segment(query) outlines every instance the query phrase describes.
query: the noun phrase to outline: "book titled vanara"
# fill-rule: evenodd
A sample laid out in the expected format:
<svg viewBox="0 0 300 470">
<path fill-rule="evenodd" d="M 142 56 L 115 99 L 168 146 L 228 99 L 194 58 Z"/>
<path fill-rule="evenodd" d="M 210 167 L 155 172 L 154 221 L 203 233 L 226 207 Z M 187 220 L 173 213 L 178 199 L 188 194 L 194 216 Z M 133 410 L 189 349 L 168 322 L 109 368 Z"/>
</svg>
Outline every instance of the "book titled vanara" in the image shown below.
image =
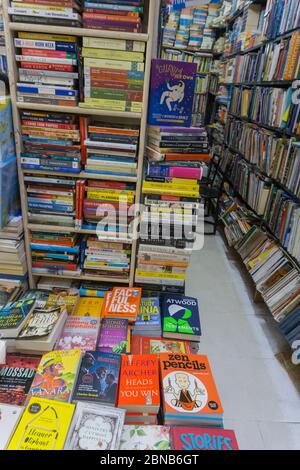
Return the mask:
<svg viewBox="0 0 300 470">
<path fill-rule="evenodd" d="M 194 97 L 194 92 L 196 79 L 197 65 L 196 63 L 174 61 L 157 59 L 152 59 L 150 91 L 150 97 L 148 123 L 152 125 L 175 126 L 190 126 L 192 118 L 192 109 Z"/>
<path fill-rule="evenodd" d="M 130 344 L 128 344 L 128 336 L 129 332 L 128 321 L 127 319 L 111 318 L 104 318 L 101 324 L 99 339 L 98 341 L 97 350 L 101 352 L 123 354 L 129 352 Z"/>
<path fill-rule="evenodd" d="M 110 353 L 104 353 L 92 351 L 89 351 L 84 354 L 82 358 L 76 383 L 73 392 L 72 401 L 80 401 L 93 402 L 99 404 L 110 405 L 114 406 L 116 401 L 119 377 L 121 359 L 121 355 Z"/>
<path fill-rule="evenodd" d="M 210 367 L 207 357 L 204 355 L 186 354 L 169 353 L 160 355 L 160 364 L 163 400 L 163 412 L 165 425 L 193 425 L 205 427 L 222 427 L 223 423 L 223 409 Z"/>
<path fill-rule="evenodd" d="M 90 350 L 94 350 L 96 346 L 97 340 L 100 324 L 100 318 L 95 316 L 87 317 L 73 316 L 69 316 L 66 321 L 63 330 L 59 339 L 57 343 L 57 350 L 68 350 L 78 348 L 83 352 Z"/>
<path fill-rule="evenodd" d="M 103 309 L 102 311 L 103 317 L 128 319 L 130 323 L 136 321 L 139 309 L 142 291 L 141 288 L 114 287 L 111 293 L 109 292 L 105 294 Z M 108 301 L 106 301 L 106 297 L 108 297 Z"/>
<path fill-rule="evenodd" d="M 194 298 L 176 294 L 172 295 L 164 295 L 162 302 L 163 330 L 163 337 L 170 338 L 194 341 L 199 341 L 201 337 L 201 332 L 200 317 L 197 298 Z"/>
<path fill-rule="evenodd" d="M 194 450 L 239 450 L 234 431 L 222 429 L 222 430 L 206 428 L 182 427 L 173 426 L 170 431 L 172 450 L 183 450 L 187 451 Z"/>
</svg>

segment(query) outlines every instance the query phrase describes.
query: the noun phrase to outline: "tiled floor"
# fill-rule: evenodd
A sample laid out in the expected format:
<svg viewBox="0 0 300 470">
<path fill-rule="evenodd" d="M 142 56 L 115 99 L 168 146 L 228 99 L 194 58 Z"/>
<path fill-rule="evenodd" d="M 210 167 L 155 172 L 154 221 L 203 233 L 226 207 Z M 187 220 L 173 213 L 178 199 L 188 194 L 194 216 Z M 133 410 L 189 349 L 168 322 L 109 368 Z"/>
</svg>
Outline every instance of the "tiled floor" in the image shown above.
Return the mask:
<svg viewBox="0 0 300 470">
<path fill-rule="evenodd" d="M 254 303 L 248 275 L 241 270 L 241 263 L 237 256 L 228 249 L 221 236 L 206 236 L 203 250 L 194 252 L 188 274 L 186 294 L 198 298 L 201 312 L 202 326 L 202 336 L 200 351 L 208 355 L 224 408 L 225 427 L 236 431 L 237 439 L 241 449 L 300 449 L 300 395 L 287 373 L 275 357 L 275 354 L 286 348 L 286 344 L 265 305 Z"/>
</svg>

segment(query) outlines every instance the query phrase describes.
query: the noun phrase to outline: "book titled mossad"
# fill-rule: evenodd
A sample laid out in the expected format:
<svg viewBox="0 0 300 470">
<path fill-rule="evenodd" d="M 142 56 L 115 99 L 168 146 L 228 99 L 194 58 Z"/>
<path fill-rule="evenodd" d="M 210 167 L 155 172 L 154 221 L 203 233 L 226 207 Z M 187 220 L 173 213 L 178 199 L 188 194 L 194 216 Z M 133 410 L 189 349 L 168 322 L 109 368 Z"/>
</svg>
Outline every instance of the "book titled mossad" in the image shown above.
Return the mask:
<svg viewBox="0 0 300 470">
<path fill-rule="evenodd" d="M 155 59 L 152 62 L 150 89 L 150 97 L 148 123 L 152 125 L 177 126 L 190 126 L 192 118 L 192 110 L 196 78 L 197 64 L 193 63 Z"/>
</svg>

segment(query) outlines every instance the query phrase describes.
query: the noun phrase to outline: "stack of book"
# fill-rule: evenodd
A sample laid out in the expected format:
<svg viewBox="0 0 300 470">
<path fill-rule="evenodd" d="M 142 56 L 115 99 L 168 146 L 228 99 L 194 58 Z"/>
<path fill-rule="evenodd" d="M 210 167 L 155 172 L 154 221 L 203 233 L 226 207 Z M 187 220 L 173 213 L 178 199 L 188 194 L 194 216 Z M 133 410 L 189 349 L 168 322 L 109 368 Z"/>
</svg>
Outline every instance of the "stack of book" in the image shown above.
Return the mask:
<svg viewBox="0 0 300 470">
<path fill-rule="evenodd" d="M 103 175 L 136 177 L 137 172 L 137 164 L 136 160 L 137 156 L 139 135 L 139 128 L 133 126 L 117 125 L 109 127 L 101 122 L 93 122 L 88 125 L 88 135 L 84 143 L 87 149 L 87 157 L 85 167 L 85 172 Z"/>
<path fill-rule="evenodd" d="M 39 113 L 27 111 L 22 111 L 21 115 L 23 150 L 21 154 L 21 163 L 23 168 L 65 172 L 68 173 L 79 173 L 81 169 L 80 134 L 78 123 L 74 116 L 45 113 Z"/>
<path fill-rule="evenodd" d="M 0 230 L 0 249 L 1 261 L 0 270 L 1 296 L 3 300 L 11 296 L 15 288 L 19 288 L 26 277 L 27 271 L 25 248 L 23 236 L 23 224 L 21 216 L 17 216 L 10 221 L 7 226 Z"/>
<path fill-rule="evenodd" d="M 79 244 L 78 245 L 77 235 L 68 233 L 53 234 L 33 231 L 31 234 L 30 246 L 32 251 L 32 269 L 33 273 L 47 274 L 48 273 L 59 274 L 57 273 L 75 275 L 80 273 L 78 266 Z"/>
<path fill-rule="evenodd" d="M 79 51 L 76 38 L 72 36 L 64 36 L 35 33 L 28 33 L 20 32 L 15 40 L 15 45 L 19 52 L 16 56 L 16 60 L 19 64 L 19 81 L 17 84 L 17 98 L 20 102 L 45 104 L 67 106 L 76 106 L 78 102 L 78 88 L 77 84 L 79 60 Z"/>
<path fill-rule="evenodd" d="M 83 267 L 86 274 L 96 275 L 99 274 L 105 276 L 112 276 L 122 278 L 128 278 L 130 266 L 130 260 L 131 252 L 130 245 L 118 243 L 100 241 L 97 237 L 91 236 L 86 239 L 86 247 L 84 255 L 85 257 Z"/>
<path fill-rule="evenodd" d="M 69 27 L 80 27 L 81 25 L 80 4 L 78 0 L 70 0 L 63 2 L 56 0 L 19 0 L 16 2 L 11 0 L 11 5 L 8 9 L 8 12 L 11 16 L 11 20 L 14 22 L 27 23 L 42 24 Z"/>
<path fill-rule="evenodd" d="M 163 31 L 162 43 L 163 47 L 173 47 L 175 43 L 176 34 L 180 16 L 180 10 L 172 10 L 168 12 Z"/>
<path fill-rule="evenodd" d="M 144 297 L 141 299 L 138 317 L 136 323 L 132 327 L 132 335 L 137 336 L 156 337 L 160 337 L 162 332 L 161 325 L 161 318 L 160 301 L 159 297 Z"/>
<path fill-rule="evenodd" d="M 127 111 L 139 113 L 142 109 L 144 71 L 145 67 L 144 58 L 145 44 L 138 41 L 114 40 L 108 40 L 101 38 L 96 38 L 84 37 L 82 51 L 84 71 L 84 102 L 79 106 L 112 110 L 117 111 Z"/>
<path fill-rule="evenodd" d="M 121 0 L 113 1 L 105 0 L 100 2 L 96 0 L 84 0 L 82 17 L 83 21 L 83 27 L 89 29 L 102 29 L 116 31 L 132 32 L 137 33 L 141 32 L 142 26 L 143 4 L 143 0 L 137 0 L 130 2 L 127 0 Z"/>
</svg>

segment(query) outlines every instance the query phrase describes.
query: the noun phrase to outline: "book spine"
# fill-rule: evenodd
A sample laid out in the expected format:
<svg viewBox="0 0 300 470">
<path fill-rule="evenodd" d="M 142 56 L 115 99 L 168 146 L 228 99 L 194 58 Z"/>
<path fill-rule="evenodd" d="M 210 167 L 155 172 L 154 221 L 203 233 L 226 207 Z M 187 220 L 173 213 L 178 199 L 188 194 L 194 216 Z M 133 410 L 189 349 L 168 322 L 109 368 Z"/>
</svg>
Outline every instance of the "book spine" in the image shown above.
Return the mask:
<svg viewBox="0 0 300 470">
<path fill-rule="evenodd" d="M 75 52 L 77 45 L 73 43 L 63 42 L 36 40 L 25 39 L 15 38 L 14 42 L 16 47 L 21 48 L 38 49 L 39 52 L 44 51 L 58 51 Z"/>
<path fill-rule="evenodd" d="M 127 61 L 121 60 L 98 59 L 89 58 L 84 58 L 84 68 L 102 68 L 116 70 L 134 71 L 139 72 L 144 72 L 144 63 L 142 62 Z"/>
<path fill-rule="evenodd" d="M 9 7 L 7 12 L 11 15 L 17 15 L 39 17 L 49 18 L 56 19 L 77 20 L 81 19 L 77 13 L 66 12 L 60 11 L 55 11 L 39 9 L 17 8 L 13 8 Z"/>
<path fill-rule="evenodd" d="M 21 61 L 21 68 L 24 69 L 42 69 L 43 71 L 47 70 L 51 71 L 66 72 L 73 72 L 73 67 L 72 65 L 60 64 L 40 63 L 34 61 L 28 62 L 30 61 Z"/>
</svg>

